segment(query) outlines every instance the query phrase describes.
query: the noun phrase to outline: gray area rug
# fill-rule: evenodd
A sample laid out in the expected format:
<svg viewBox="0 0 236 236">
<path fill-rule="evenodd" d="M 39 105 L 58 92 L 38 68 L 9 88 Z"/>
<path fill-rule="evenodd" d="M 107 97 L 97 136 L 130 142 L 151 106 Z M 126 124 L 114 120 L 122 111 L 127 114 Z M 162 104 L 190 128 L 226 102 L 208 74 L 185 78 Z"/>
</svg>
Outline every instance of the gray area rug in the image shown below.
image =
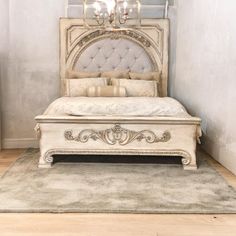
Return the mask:
<svg viewBox="0 0 236 236">
<path fill-rule="evenodd" d="M 56 163 L 52 169 L 38 169 L 37 164 L 39 155 L 37 150 L 30 150 L 23 154 L 0 179 L 0 212 L 51 212 L 55 213 L 64 212 L 88 212 L 111 213 L 210 213 L 214 214 L 221 213 L 236 213 L 236 191 L 211 167 L 207 163 L 204 159 L 204 154 L 201 154 L 200 168 L 196 171 L 184 171 L 180 165 L 146 164 L 125 164 L 103 163 Z"/>
</svg>

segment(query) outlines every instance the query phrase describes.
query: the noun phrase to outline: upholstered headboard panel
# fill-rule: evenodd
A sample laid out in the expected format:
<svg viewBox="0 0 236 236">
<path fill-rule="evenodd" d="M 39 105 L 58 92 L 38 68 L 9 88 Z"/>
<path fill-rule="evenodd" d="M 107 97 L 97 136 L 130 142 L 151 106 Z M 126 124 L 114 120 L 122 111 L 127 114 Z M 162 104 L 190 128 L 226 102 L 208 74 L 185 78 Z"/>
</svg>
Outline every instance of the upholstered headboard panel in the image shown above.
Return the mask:
<svg viewBox="0 0 236 236">
<path fill-rule="evenodd" d="M 115 39 L 105 38 L 107 39 L 102 39 L 92 44 L 85 49 L 77 59 L 75 63 L 74 69 L 81 71 L 109 71 L 117 69 L 122 70 L 130 69 L 130 71 L 143 72 L 154 71 L 153 65 L 149 56 L 143 47 L 142 47 L 136 43 L 131 41 L 127 39 L 119 38 L 121 39 Z"/>
<path fill-rule="evenodd" d="M 161 96 L 167 96 L 168 68 L 168 46 L 169 24 L 168 19 L 150 20 L 142 20 L 142 27 L 129 29 L 113 29 L 85 28 L 83 25 L 83 21 L 79 19 L 60 19 L 60 67 L 61 87 L 62 95 L 65 95 L 66 91 L 66 73 L 68 69 L 72 69 L 82 71 L 104 71 L 128 69 L 132 72 L 140 72 L 161 71 L 162 75 L 161 88 Z"/>
</svg>

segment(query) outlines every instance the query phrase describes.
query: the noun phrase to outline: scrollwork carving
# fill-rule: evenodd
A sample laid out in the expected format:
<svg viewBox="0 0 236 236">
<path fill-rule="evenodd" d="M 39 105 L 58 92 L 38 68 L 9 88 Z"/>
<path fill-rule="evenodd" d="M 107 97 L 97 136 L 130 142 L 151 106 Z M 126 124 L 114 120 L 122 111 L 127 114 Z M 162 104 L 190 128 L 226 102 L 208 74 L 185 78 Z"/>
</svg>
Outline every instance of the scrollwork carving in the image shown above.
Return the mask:
<svg viewBox="0 0 236 236">
<path fill-rule="evenodd" d="M 189 165 L 191 162 L 191 158 L 188 154 L 187 156 L 185 153 L 181 155 L 183 156 L 182 160 L 182 164 L 185 166 Z"/>
<path fill-rule="evenodd" d="M 41 137 L 41 131 L 40 126 L 41 125 L 37 124 L 34 129 L 36 133 L 37 139 L 40 139 Z"/>
<path fill-rule="evenodd" d="M 201 139 L 200 139 L 202 136 L 202 132 L 200 124 L 197 128 L 196 137 L 198 144 L 201 144 Z"/>
<path fill-rule="evenodd" d="M 123 36 L 124 37 L 128 37 L 133 39 L 137 41 L 146 47 L 150 47 L 151 45 L 150 41 L 148 40 L 143 36 L 138 33 L 135 32 L 130 30 L 120 30 L 116 31 L 104 30 L 97 30 L 87 35 L 78 42 L 79 46 L 81 47 L 88 43 L 90 41 L 102 36 L 103 38 L 104 36 L 109 37 L 112 39 L 118 39 Z"/>
<path fill-rule="evenodd" d="M 88 142 L 89 140 L 93 140 L 95 141 L 100 140 L 109 145 L 113 145 L 118 144 L 122 146 L 126 145 L 136 140 L 136 141 L 140 141 L 140 142 L 144 140 L 148 143 L 151 144 L 161 142 L 167 142 L 171 139 L 171 135 L 169 131 L 166 131 L 159 136 L 157 136 L 154 132 L 149 130 L 135 131 L 123 128 L 118 124 L 115 125 L 115 126 L 109 129 L 101 130 L 99 131 L 91 129 L 87 129 L 83 130 L 76 136 L 73 135 L 73 131 L 69 130 L 65 131 L 64 135 L 66 140 L 70 141 L 74 141 L 84 143 Z"/>
<path fill-rule="evenodd" d="M 49 164 L 53 163 L 53 161 L 54 159 L 52 155 L 46 155 L 45 158 L 46 163 L 51 163 Z"/>
</svg>

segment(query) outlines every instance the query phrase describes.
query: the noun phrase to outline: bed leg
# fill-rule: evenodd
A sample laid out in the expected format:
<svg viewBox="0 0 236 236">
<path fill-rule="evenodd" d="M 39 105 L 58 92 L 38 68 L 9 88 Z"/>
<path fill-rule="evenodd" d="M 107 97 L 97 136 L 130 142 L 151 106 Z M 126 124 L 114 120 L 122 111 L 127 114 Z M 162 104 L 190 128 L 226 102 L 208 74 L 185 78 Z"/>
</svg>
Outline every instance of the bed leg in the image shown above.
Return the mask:
<svg viewBox="0 0 236 236">
<path fill-rule="evenodd" d="M 39 163 L 38 166 L 38 168 L 44 168 L 45 169 L 53 167 L 51 166 L 53 165 L 49 163 L 43 164 Z"/>
<path fill-rule="evenodd" d="M 198 166 L 197 168 L 197 165 L 185 165 L 183 166 L 184 170 L 197 170 Z"/>
<path fill-rule="evenodd" d="M 195 153 L 190 156 L 185 156 L 182 158 L 182 162 L 184 170 L 197 170 L 198 166 L 197 168 L 196 155 Z"/>
<path fill-rule="evenodd" d="M 51 168 L 52 166 L 53 161 L 53 157 L 51 156 L 46 156 L 48 155 L 44 156 L 46 155 L 41 155 L 40 160 L 39 158 L 38 168 Z"/>
</svg>

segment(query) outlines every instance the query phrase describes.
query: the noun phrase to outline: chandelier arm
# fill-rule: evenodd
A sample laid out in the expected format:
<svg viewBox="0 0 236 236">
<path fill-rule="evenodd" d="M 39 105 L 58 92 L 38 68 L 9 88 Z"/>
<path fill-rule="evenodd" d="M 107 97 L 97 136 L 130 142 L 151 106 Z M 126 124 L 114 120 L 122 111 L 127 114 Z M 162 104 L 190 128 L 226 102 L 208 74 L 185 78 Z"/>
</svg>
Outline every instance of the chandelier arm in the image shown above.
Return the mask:
<svg viewBox="0 0 236 236">
<path fill-rule="evenodd" d="M 96 20 L 97 23 L 99 27 L 100 26 L 104 25 L 105 21 L 105 17 L 103 15 L 102 19 L 100 16 L 97 15 L 95 16 Z"/>
<path fill-rule="evenodd" d="M 121 24 L 125 24 L 127 22 L 127 18 L 126 17 L 124 18 L 119 15 L 119 23 Z M 122 22 L 122 20 L 123 20 L 123 21 Z"/>
<path fill-rule="evenodd" d="M 133 9 L 130 9 L 131 6 L 128 6 L 128 4 L 127 0 L 125 0 L 121 2 L 124 5 L 120 6 L 118 5 L 121 3 L 117 0 L 111 0 L 114 2 L 110 2 L 110 4 L 104 0 L 102 1 L 98 0 L 94 1 L 94 7 L 95 9 L 94 14 L 94 18 L 98 26 L 105 26 L 107 21 L 111 26 L 115 27 L 119 27 L 118 23 L 119 24 L 121 25 L 126 24 L 129 18 L 132 19 L 129 17 L 129 13 L 133 12 Z M 140 0 L 136 0 L 137 14 L 138 25 L 140 26 L 141 24 L 140 10 L 141 6 Z M 87 14 L 86 9 L 87 11 L 87 0 L 83 0 L 84 6 L 84 24 L 86 24 Z M 103 10 L 102 5 L 103 1 L 105 1 L 106 7 L 105 11 Z M 131 8 L 134 8 L 133 4 Z"/>
<path fill-rule="evenodd" d="M 168 18 L 169 2 L 169 0 L 166 0 L 165 8 L 164 17 L 164 18 Z"/>
</svg>

